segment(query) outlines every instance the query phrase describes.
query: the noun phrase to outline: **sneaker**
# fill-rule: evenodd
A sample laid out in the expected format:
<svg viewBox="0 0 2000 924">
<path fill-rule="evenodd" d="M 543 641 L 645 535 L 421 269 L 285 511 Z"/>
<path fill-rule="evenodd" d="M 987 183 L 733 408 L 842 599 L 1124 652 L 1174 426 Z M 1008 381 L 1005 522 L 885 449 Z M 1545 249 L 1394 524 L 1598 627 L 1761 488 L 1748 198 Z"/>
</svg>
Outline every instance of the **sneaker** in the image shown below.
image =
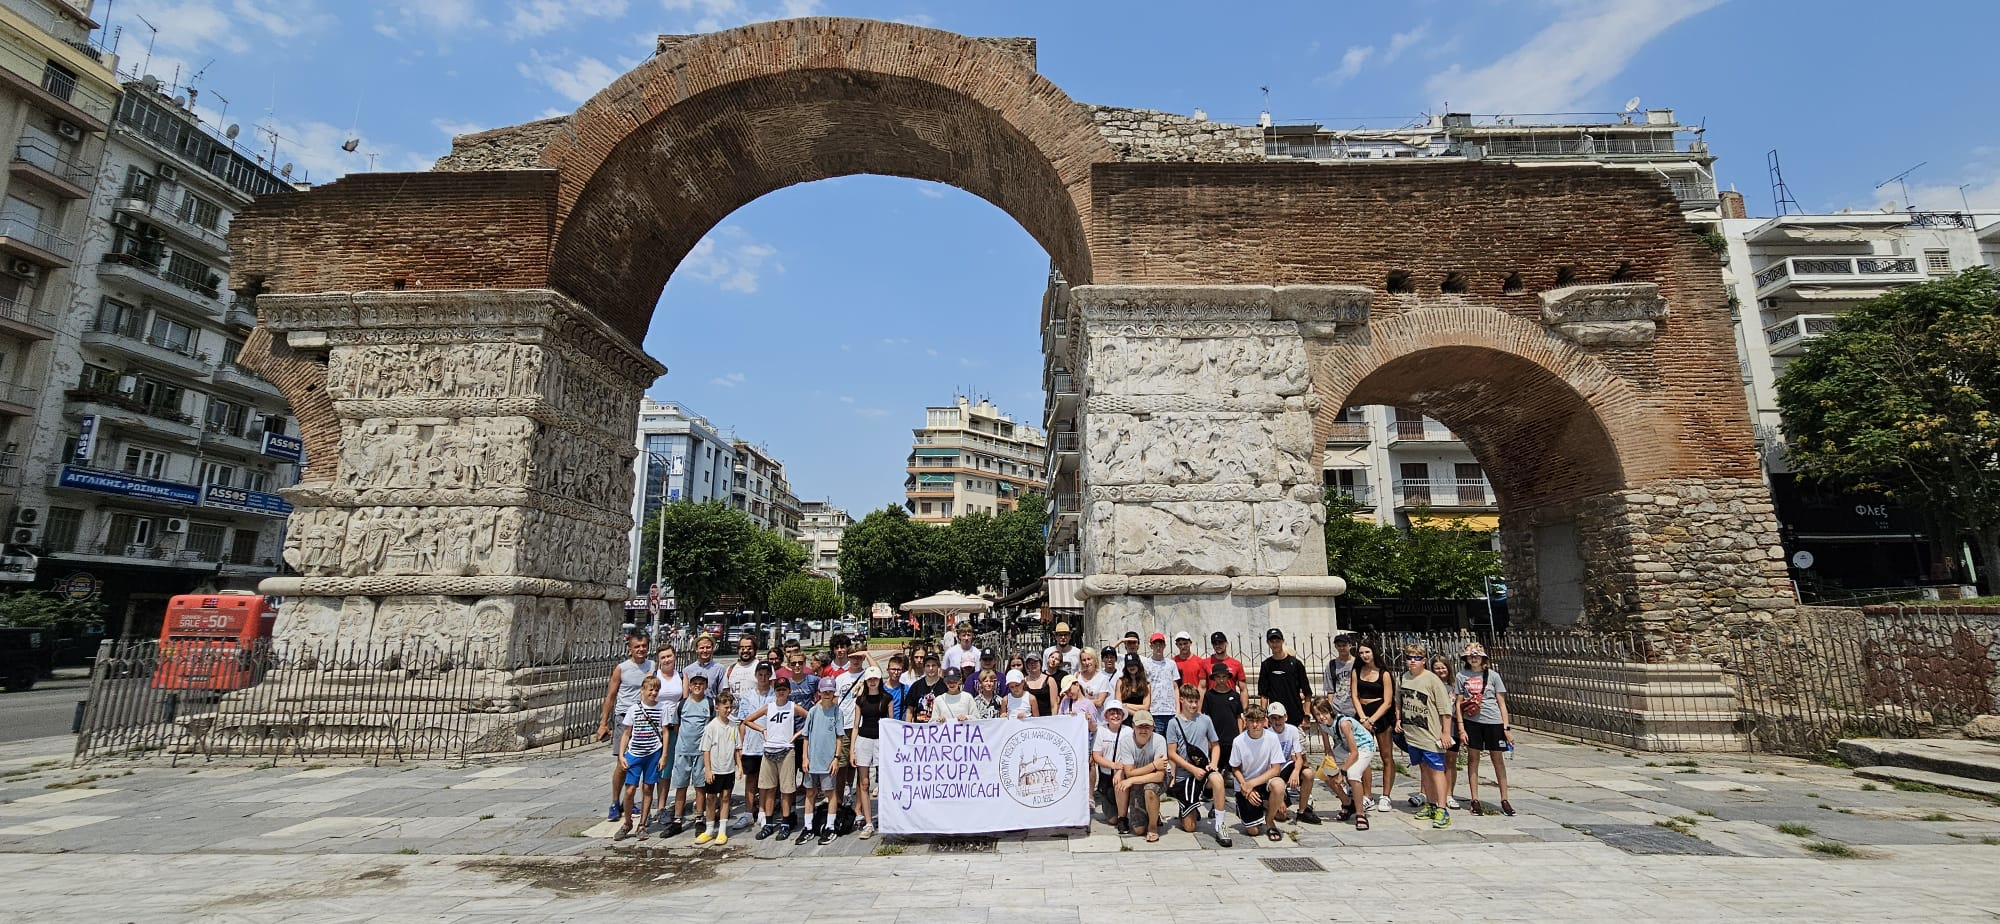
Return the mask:
<svg viewBox="0 0 2000 924">
<path fill-rule="evenodd" d="M 1375 811 L 1386 812 L 1392 810 L 1393 803 L 1389 797 L 1383 795 L 1376 797 L 1374 807 Z"/>
<path fill-rule="evenodd" d="M 1425 805 L 1427 800 L 1423 793 L 1419 792 L 1413 792 L 1407 797 L 1407 801 L 1410 806 L 1415 807 Z"/>
<path fill-rule="evenodd" d="M 1306 824 L 1317 825 L 1322 824 L 1322 820 L 1318 814 L 1313 810 L 1309 808 L 1303 808 L 1298 813 L 1297 817 L 1299 821 Z"/>
<path fill-rule="evenodd" d="M 668 822 L 665 828 L 664 837 L 672 837 L 683 833 L 686 829 L 682 822 L 677 818 Z"/>
<path fill-rule="evenodd" d="M 1453 796 L 1448 796 L 1446 800 L 1446 808 L 1454 810 L 1461 808 L 1461 803 Z"/>
<path fill-rule="evenodd" d="M 1345 806 L 1337 816 L 1337 822 L 1344 823 L 1351 821 L 1356 816 L 1356 812 L 1354 808 Z"/>
<path fill-rule="evenodd" d="M 1480 800 L 1474 799 L 1469 801 L 1470 810 L 1473 815 L 1478 816 L 1483 816 L 1487 814 Z"/>
<path fill-rule="evenodd" d="M 1227 826 L 1217 821 L 1214 827 L 1214 835 L 1216 842 L 1219 846 L 1226 847 L 1233 846 L 1233 839 L 1228 830 Z"/>
<path fill-rule="evenodd" d="M 696 832 L 704 834 L 708 833 L 709 826 L 705 818 L 699 818 L 694 821 L 693 827 Z"/>
<path fill-rule="evenodd" d="M 755 840 L 766 840 L 775 834 L 778 829 L 778 824 L 766 822 L 760 829 L 755 836 Z"/>
<path fill-rule="evenodd" d="M 727 844 L 728 840 L 728 835 L 726 831 L 716 833 L 713 843 L 717 846 L 722 846 Z"/>
<path fill-rule="evenodd" d="M 872 838 L 877 831 L 876 825 L 871 822 L 863 827 L 860 833 L 860 838 L 864 840 Z"/>
<path fill-rule="evenodd" d="M 1434 829 L 1445 829 L 1450 827 L 1451 823 L 1449 811 L 1444 810 L 1438 810 L 1432 817 L 1430 826 Z"/>
<path fill-rule="evenodd" d="M 789 838 L 793 830 L 789 821 L 777 823 L 775 835 L 777 840 L 782 841 Z"/>
<path fill-rule="evenodd" d="M 617 802 L 610 803 L 606 821 L 619 821 L 622 816 L 622 808 L 621 804 Z"/>
<path fill-rule="evenodd" d="M 1426 804 L 1419 808 L 1415 815 L 1418 820 L 1435 818 L 1438 810 L 1435 806 Z"/>
<path fill-rule="evenodd" d="M 805 844 L 814 837 L 814 832 L 809 828 L 802 828 L 798 836 L 794 842 L 795 846 L 801 846 Z"/>
<path fill-rule="evenodd" d="M 713 841 L 714 837 L 704 830 L 695 837 L 693 843 L 697 845 L 705 845 Z"/>
<path fill-rule="evenodd" d="M 1114 827 L 1120 835 L 1128 835 L 1132 833 L 1131 831 L 1129 819 L 1125 817 L 1118 817 L 1114 823 Z"/>
<path fill-rule="evenodd" d="M 820 830 L 818 836 L 818 844 L 823 846 L 829 844 L 834 840 L 836 836 L 833 828 L 829 826 Z"/>
</svg>

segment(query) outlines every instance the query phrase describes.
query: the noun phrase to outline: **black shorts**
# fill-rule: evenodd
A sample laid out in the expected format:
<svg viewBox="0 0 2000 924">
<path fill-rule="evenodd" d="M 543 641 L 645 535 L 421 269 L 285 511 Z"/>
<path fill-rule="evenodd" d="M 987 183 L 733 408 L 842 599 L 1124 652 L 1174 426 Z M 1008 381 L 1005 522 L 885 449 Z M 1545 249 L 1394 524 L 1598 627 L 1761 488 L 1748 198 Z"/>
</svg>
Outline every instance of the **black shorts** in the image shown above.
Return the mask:
<svg viewBox="0 0 2000 924">
<path fill-rule="evenodd" d="M 1467 721 L 1463 723 L 1465 737 L 1465 746 L 1471 750 L 1495 752 L 1508 750 L 1505 733 L 1505 726 L 1498 723 L 1490 723 Z"/>
<path fill-rule="evenodd" d="M 762 756 L 761 754 L 745 754 L 739 755 L 739 761 L 741 765 L 741 773 L 747 784 L 753 790 L 756 786 L 762 762 Z"/>
<path fill-rule="evenodd" d="M 1370 728 L 1378 738 L 1391 732 L 1395 724 L 1395 715 L 1393 710 L 1383 713 L 1380 719 L 1370 724 Z"/>
<path fill-rule="evenodd" d="M 736 774 L 717 774 L 712 781 L 704 784 L 701 791 L 712 795 L 717 794 L 728 794 L 733 791 Z"/>
</svg>

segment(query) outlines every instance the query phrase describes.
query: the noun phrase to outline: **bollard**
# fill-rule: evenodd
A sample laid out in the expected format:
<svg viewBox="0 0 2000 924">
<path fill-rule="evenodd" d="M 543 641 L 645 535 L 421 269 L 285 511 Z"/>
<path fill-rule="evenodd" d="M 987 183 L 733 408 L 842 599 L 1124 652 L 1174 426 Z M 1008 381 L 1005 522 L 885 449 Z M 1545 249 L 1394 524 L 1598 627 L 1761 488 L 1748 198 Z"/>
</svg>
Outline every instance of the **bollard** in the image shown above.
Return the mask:
<svg viewBox="0 0 2000 924">
<path fill-rule="evenodd" d="M 72 720 L 71 733 L 80 735 L 83 728 L 88 700 L 80 700 L 76 702 Z"/>
</svg>

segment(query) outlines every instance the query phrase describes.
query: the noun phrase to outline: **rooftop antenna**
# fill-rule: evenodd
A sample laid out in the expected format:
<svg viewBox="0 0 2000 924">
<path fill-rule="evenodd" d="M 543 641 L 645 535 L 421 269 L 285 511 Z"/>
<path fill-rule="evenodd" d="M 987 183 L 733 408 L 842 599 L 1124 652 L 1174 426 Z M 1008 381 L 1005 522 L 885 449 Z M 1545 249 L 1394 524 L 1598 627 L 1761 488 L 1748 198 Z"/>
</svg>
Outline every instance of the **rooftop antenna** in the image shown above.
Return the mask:
<svg viewBox="0 0 2000 924">
<path fill-rule="evenodd" d="M 1260 90 L 1263 96 L 1263 109 L 1259 117 L 1259 126 L 1265 129 L 1270 129 L 1273 123 L 1270 107 L 1270 89 L 1268 85 L 1261 85 Z"/>
<path fill-rule="evenodd" d="M 1901 191 L 1906 210 L 1913 211 L 1908 192 L 1906 178 L 1917 170 L 1926 165 L 1927 161 L 1920 163 L 1908 169 L 1877 184 L 1874 188 L 1878 190 L 1891 183 L 1897 183 Z"/>
<path fill-rule="evenodd" d="M 1961 195 L 1962 205 L 1967 215 L 1970 216 L 1974 214 L 1967 195 L 1966 190 L 1972 183 L 1966 183 L 1958 185 L 1958 190 Z"/>
<path fill-rule="evenodd" d="M 1621 112 L 1621 122 L 1625 124 L 1631 124 L 1632 120 L 1632 115 L 1639 109 L 1642 99 L 1638 96 L 1633 96 L 1626 101 Z"/>
<path fill-rule="evenodd" d="M 145 58 L 140 69 L 142 74 L 149 70 L 151 59 L 159 30 L 156 26 L 142 16 L 135 14 L 136 18 L 150 30 L 150 36 Z"/>
<path fill-rule="evenodd" d="M 1777 150 L 1772 149 L 1767 152 L 1767 165 L 1776 215 L 1781 217 L 1793 213 L 1803 214 L 1804 210 L 1799 205 L 1786 184 L 1783 178 Z"/>
</svg>

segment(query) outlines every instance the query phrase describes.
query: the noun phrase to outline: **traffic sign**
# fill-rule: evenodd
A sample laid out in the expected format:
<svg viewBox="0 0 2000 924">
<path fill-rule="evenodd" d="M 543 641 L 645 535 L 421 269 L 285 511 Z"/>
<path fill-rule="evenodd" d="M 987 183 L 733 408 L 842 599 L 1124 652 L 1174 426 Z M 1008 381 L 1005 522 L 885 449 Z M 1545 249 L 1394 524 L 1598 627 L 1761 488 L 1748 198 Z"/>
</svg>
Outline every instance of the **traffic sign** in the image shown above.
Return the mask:
<svg viewBox="0 0 2000 924">
<path fill-rule="evenodd" d="M 649 613 L 656 620 L 661 611 L 661 596 L 659 584 L 655 583 L 648 589 L 647 606 Z"/>
</svg>

